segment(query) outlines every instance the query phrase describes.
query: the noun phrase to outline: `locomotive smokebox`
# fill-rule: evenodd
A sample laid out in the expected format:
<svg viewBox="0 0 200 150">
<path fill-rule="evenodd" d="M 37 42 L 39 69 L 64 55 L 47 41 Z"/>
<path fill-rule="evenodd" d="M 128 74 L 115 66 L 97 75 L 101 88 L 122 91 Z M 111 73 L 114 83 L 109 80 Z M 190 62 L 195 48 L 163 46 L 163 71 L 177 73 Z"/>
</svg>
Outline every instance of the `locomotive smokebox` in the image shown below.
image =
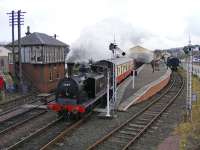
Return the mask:
<svg viewBox="0 0 200 150">
<path fill-rule="evenodd" d="M 68 77 L 71 77 L 73 74 L 73 68 L 75 63 L 71 62 L 68 62 L 67 65 L 67 69 Z"/>
</svg>

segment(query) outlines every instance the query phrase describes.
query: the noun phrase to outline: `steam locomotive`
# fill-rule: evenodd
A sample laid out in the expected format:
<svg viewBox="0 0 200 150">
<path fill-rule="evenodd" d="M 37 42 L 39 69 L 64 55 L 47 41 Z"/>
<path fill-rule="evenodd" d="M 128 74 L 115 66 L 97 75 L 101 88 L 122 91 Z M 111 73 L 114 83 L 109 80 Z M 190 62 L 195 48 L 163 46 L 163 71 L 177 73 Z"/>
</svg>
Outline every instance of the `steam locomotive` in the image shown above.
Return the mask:
<svg viewBox="0 0 200 150">
<path fill-rule="evenodd" d="M 56 112 L 60 115 L 67 117 L 72 116 L 80 116 L 86 112 L 91 110 L 96 104 L 104 101 L 107 90 L 107 76 L 109 72 L 110 81 L 110 91 L 112 91 L 113 79 L 113 72 L 115 72 L 115 78 L 116 84 L 119 84 L 132 73 L 133 69 L 133 59 L 126 57 L 119 58 L 115 58 L 104 60 L 99 61 L 93 64 L 88 67 L 84 66 L 80 67 L 78 75 L 72 74 L 74 65 L 73 63 L 68 63 L 68 77 L 66 77 L 59 82 L 56 92 L 56 98 L 55 102 L 48 104 L 48 108 Z"/>
<path fill-rule="evenodd" d="M 179 65 L 180 61 L 177 57 L 171 57 L 173 56 L 167 58 L 167 66 L 173 71 L 177 71 L 177 69 Z"/>
</svg>

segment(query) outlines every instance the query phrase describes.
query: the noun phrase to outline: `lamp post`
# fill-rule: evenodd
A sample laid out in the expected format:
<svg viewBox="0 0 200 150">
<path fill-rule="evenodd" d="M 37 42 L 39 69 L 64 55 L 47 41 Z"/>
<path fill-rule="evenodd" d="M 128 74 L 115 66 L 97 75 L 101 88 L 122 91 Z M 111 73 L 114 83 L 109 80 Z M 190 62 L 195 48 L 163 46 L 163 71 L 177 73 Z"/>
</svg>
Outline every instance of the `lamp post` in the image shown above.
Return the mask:
<svg viewBox="0 0 200 150">
<path fill-rule="evenodd" d="M 110 113 L 110 96 L 109 95 L 110 87 L 109 82 L 110 84 L 110 74 L 109 76 L 110 73 L 108 69 L 107 70 L 107 108 L 106 117 L 110 117 L 111 116 Z"/>
</svg>

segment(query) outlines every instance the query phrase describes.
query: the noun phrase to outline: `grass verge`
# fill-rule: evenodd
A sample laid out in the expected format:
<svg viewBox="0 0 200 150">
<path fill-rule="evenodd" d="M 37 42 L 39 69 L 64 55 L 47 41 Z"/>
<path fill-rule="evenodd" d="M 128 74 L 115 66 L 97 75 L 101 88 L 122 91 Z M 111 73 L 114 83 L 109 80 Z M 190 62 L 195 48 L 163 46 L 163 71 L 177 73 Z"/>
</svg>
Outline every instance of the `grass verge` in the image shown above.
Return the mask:
<svg viewBox="0 0 200 150">
<path fill-rule="evenodd" d="M 193 76 L 192 81 L 192 90 L 194 94 L 195 94 L 197 98 L 195 102 L 194 100 L 192 103 L 192 117 L 190 121 L 186 120 L 183 122 L 179 124 L 175 131 L 179 135 L 180 139 L 179 148 L 181 150 L 199 150 L 200 148 L 200 80 L 197 76 Z M 186 77 L 186 73 L 182 70 L 178 71 L 185 77 Z"/>
</svg>

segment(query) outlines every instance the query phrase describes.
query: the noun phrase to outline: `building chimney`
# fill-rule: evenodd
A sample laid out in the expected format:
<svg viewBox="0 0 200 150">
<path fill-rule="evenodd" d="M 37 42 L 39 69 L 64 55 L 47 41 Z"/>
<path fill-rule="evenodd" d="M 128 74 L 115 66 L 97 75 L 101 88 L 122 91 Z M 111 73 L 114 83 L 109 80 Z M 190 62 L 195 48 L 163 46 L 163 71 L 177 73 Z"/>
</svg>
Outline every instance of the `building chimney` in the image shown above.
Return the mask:
<svg viewBox="0 0 200 150">
<path fill-rule="evenodd" d="M 31 27 L 27 26 L 27 32 L 25 33 L 26 35 L 27 36 L 31 34 L 30 32 L 30 28 Z"/>
<path fill-rule="evenodd" d="M 57 37 L 57 35 L 55 33 L 54 36 L 55 40 Z"/>
<path fill-rule="evenodd" d="M 72 62 L 68 62 L 67 65 L 67 69 L 68 77 L 71 77 L 73 75 L 73 71 L 74 63 Z"/>
</svg>

